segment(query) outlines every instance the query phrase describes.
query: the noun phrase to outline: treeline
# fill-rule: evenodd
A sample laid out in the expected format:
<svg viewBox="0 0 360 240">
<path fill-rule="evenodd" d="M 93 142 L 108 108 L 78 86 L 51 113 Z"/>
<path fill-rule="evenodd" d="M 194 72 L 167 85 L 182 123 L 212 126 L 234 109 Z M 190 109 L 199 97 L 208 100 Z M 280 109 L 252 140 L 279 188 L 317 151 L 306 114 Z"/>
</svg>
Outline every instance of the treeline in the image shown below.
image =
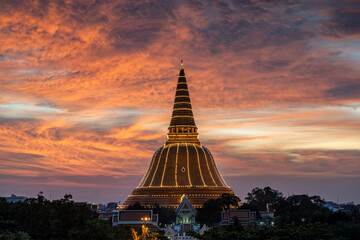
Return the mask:
<svg viewBox="0 0 360 240">
<path fill-rule="evenodd" d="M 190 233 L 201 240 L 224 239 L 257 239 L 261 240 L 272 239 L 303 239 L 352 240 L 359 239 L 360 233 L 360 205 L 349 207 L 346 212 L 333 212 L 323 206 L 324 200 L 318 196 L 296 195 L 284 197 L 282 193 L 269 187 L 253 189 L 246 197 L 244 202 L 240 207 L 238 204 L 240 200 L 236 195 L 224 194 L 219 199 L 212 199 L 205 203 L 202 209 L 197 209 L 198 213 L 196 217 L 196 222 L 214 227 L 201 236 L 195 233 Z M 71 195 L 65 195 L 63 199 L 49 201 L 41 193 L 35 198 L 30 198 L 23 202 L 8 203 L 4 198 L 0 198 L 0 240 L 30 240 L 46 240 L 70 239 L 79 240 L 124 240 L 132 239 L 130 228 L 122 227 L 112 227 L 111 222 L 99 219 L 98 214 L 84 205 L 75 205 Z M 268 203 L 272 204 L 275 215 L 274 219 L 269 218 L 261 219 L 261 223 L 252 224 L 245 229 L 240 225 L 238 220 L 234 218 L 234 224 L 229 226 L 217 226 L 221 219 L 220 211 L 232 208 L 238 208 L 249 209 L 257 212 L 257 216 L 260 217 L 259 212 L 265 210 Z M 154 206 L 154 212 L 159 214 L 159 220 L 162 225 L 175 222 L 175 213 L 172 209 Z M 139 203 L 129 207 L 129 209 L 139 209 L 143 208 Z"/>
<path fill-rule="evenodd" d="M 113 227 L 109 221 L 100 220 L 97 213 L 92 211 L 85 205 L 79 205 L 75 204 L 70 194 L 65 195 L 62 199 L 51 201 L 47 200 L 41 193 L 35 198 L 30 198 L 23 202 L 10 203 L 6 202 L 5 198 L 0 198 L 0 240 L 53 240 L 63 239 L 88 240 L 132 239 L 130 228 L 119 228 Z"/>
<path fill-rule="evenodd" d="M 211 230 L 207 231 L 204 235 L 192 234 L 201 240 L 220 239 L 256 239 L 260 240 L 273 239 L 295 239 L 299 240 L 306 239 L 316 240 L 324 239 L 328 240 L 343 239 L 347 239 L 356 240 L 360 239 L 360 205 L 354 206 L 350 206 L 344 211 L 333 212 L 324 206 L 325 201 L 318 196 L 296 195 L 284 197 L 282 193 L 269 187 L 262 188 L 255 188 L 247 195 L 245 203 L 240 206 L 236 205 L 237 197 L 229 195 L 225 198 L 228 202 L 225 206 L 242 209 L 249 209 L 257 212 L 258 218 L 262 218 L 258 212 L 267 210 L 267 204 L 270 204 L 274 212 L 274 219 L 268 218 L 258 220 L 263 224 L 253 224 L 244 229 L 236 219 L 233 226 L 216 226 L 220 221 L 220 212 L 225 209 L 224 203 L 224 197 L 206 202 L 203 208 L 199 210 L 198 219 L 202 222 L 215 227 Z"/>
</svg>

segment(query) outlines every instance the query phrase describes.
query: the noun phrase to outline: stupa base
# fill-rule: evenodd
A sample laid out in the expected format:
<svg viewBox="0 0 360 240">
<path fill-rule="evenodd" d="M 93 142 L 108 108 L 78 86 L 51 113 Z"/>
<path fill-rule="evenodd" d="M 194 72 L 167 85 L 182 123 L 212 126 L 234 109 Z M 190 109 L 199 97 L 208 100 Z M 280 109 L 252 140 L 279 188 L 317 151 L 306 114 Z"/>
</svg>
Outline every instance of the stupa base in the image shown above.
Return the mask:
<svg viewBox="0 0 360 240">
<path fill-rule="evenodd" d="M 122 206 L 125 207 L 138 203 L 146 207 L 154 207 L 156 203 L 161 207 L 177 208 L 180 203 L 182 194 L 185 194 L 192 205 L 196 208 L 200 208 L 204 203 L 210 199 L 216 199 L 225 193 L 232 194 L 235 192 L 229 187 L 218 187 L 212 186 L 208 187 L 200 186 L 193 186 L 189 187 L 139 187 L 135 189 Z"/>
</svg>

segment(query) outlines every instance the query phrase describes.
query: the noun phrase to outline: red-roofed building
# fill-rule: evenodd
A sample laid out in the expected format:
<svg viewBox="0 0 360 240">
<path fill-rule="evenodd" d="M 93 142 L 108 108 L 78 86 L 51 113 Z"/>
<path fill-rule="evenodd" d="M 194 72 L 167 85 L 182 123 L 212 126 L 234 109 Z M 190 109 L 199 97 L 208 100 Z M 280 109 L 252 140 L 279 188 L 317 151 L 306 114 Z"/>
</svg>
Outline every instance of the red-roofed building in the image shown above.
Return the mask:
<svg viewBox="0 0 360 240">
<path fill-rule="evenodd" d="M 257 221 L 256 220 L 256 212 L 244 209 L 239 209 L 235 210 L 229 209 L 229 210 L 221 212 L 221 216 L 222 222 L 221 220 L 220 225 L 229 225 L 234 223 L 235 219 L 236 218 L 237 218 L 240 224 L 244 226 L 247 226 L 249 223 Z"/>
<path fill-rule="evenodd" d="M 133 227 L 140 227 L 145 224 L 146 224 L 147 227 L 153 228 L 157 228 L 158 226 L 158 214 L 154 214 L 152 209 L 150 210 L 119 210 L 113 211 L 112 220 L 112 224 L 113 226 L 120 225 L 125 225 Z M 150 219 L 146 221 L 144 219 Z"/>
</svg>

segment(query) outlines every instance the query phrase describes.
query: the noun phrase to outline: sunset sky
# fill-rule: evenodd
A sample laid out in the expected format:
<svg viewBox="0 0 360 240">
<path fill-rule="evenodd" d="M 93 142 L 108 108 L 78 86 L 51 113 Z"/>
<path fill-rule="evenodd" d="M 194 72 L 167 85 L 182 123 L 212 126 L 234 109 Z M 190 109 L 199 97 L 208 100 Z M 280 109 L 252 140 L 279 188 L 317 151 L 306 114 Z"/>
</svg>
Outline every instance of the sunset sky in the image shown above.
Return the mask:
<svg viewBox="0 0 360 240">
<path fill-rule="evenodd" d="M 319 195 L 327 200 L 360 203 L 360 5 L 358 0 L 330 0 L 196 1 L 97 1 L 93 0 L 73 1 L 30 1 L 0 1 L 0 196 L 8 196 L 12 193 L 32 197 L 42 190 L 46 197 L 59 198 L 70 192 L 76 201 L 100 202 L 123 201 L 139 183 L 148 166 L 155 150 L 165 142 L 173 104 L 181 59 L 183 59 L 196 122 L 202 143 L 210 149 L 224 178 L 242 201 L 251 189 L 268 185 L 283 192 L 285 196 L 295 194 Z"/>
</svg>

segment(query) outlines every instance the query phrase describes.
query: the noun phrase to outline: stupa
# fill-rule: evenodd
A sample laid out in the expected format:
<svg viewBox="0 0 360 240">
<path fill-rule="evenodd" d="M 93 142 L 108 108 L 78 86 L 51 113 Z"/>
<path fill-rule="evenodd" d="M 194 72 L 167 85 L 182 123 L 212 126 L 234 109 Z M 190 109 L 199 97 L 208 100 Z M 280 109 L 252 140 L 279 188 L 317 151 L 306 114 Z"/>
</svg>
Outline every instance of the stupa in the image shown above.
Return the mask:
<svg viewBox="0 0 360 240">
<path fill-rule="evenodd" d="M 182 194 L 186 194 L 188 199 L 195 208 L 202 206 L 205 201 L 218 198 L 221 194 L 226 193 L 233 194 L 233 190 L 228 186 L 222 177 L 218 169 L 215 161 L 209 149 L 202 145 L 199 139 L 198 129 L 195 124 L 183 63 L 181 61 L 181 66 L 176 91 L 171 120 L 165 144 L 157 149 L 153 156 L 149 167 L 141 182 L 128 197 L 123 206 L 133 205 L 137 202 L 144 206 L 151 207 L 158 203 L 162 207 L 167 207 L 176 208 L 180 203 Z"/>
</svg>

